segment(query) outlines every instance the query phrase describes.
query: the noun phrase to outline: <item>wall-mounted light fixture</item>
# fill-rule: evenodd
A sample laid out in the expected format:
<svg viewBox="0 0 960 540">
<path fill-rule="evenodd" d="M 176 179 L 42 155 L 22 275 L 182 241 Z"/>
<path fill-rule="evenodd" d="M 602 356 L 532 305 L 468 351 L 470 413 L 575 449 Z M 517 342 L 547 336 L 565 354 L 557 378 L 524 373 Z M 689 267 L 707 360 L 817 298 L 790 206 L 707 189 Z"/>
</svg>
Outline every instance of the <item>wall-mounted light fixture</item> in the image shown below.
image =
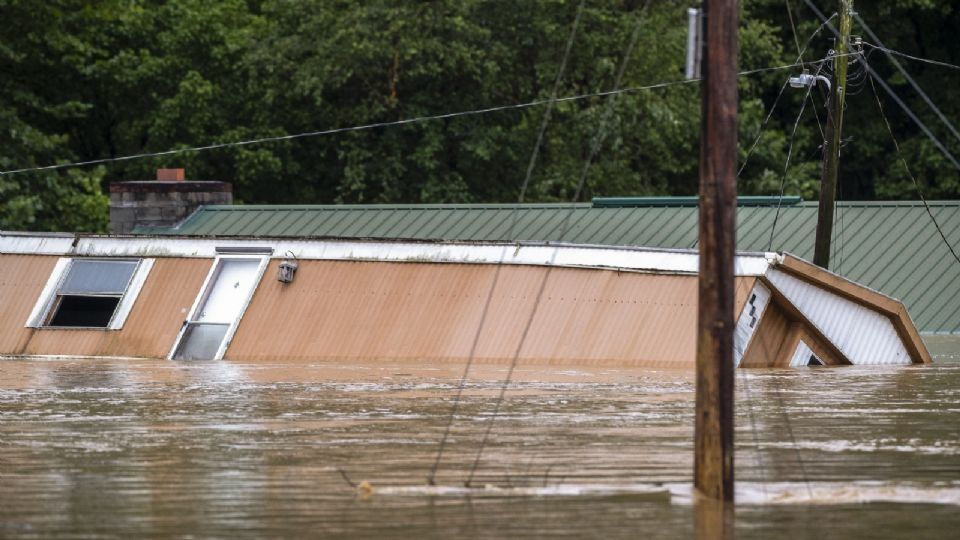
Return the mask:
<svg viewBox="0 0 960 540">
<path fill-rule="evenodd" d="M 295 255 L 291 251 L 287 251 L 287 253 L 290 257 L 282 261 L 279 266 L 277 280 L 283 283 L 290 283 L 294 280 L 294 276 L 298 266 Z M 290 260 L 291 257 L 294 260 Z"/>
</svg>

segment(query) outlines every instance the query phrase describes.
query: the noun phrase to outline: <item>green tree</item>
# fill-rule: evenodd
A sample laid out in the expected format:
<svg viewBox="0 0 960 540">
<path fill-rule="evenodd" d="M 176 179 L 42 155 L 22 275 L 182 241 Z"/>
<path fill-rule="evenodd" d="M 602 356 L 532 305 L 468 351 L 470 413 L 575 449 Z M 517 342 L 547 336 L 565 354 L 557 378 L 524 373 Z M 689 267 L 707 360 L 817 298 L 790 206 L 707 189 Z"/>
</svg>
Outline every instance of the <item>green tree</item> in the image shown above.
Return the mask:
<svg viewBox="0 0 960 540">
<path fill-rule="evenodd" d="M 3 170 L 114 157 L 399 120 L 548 99 L 579 4 L 578 0 L 533 0 L 509 4 L 487 0 L 333 2 L 322 0 L 46 0 L 0 0 L 0 166 Z M 7 228 L 102 230 L 106 227 L 106 188 L 109 181 L 151 178 L 156 167 L 186 167 L 189 178 L 232 180 L 238 203 L 372 203 L 515 202 L 547 107 L 539 106 L 386 127 L 110 163 L 88 167 L 0 176 L 0 226 Z M 581 196 L 688 195 L 696 193 L 700 103 L 698 84 L 690 83 L 556 104 L 526 195 L 528 201 L 570 201 L 592 147 L 599 141 Z M 561 97 L 611 90 L 625 54 L 631 55 L 621 86 L 633 88 L 682 79 L 686 34 L 686 0 L 654 0 L 621 0 L 586 3 L 559 90 Z M 824 102 L 818 90 L 804 106 L 804 91 L 788 88 L 776 99 L 792 69 L 747 74 L 740 79 L 740 158 L 746 164 L 738 186 L 741 193 L 818 195 Z M 915 188 L 900 166 L 861 66 L 852 66 L 840 182 L 841 199 L 917 198 Z M 912 0 L 882 0 L 860 7 L 860 13 L 890 46 L 917 55 L 960 63 L 960 50 L 950 30 L 960 25 L 960 8 L 948 3 Z M 745 70 L 790 64 L 820 24 L 801 0 L 753 0 L 741 3 L 740 67 Z M 907 160 L 929 198 L 960 196 L 960 175 L 887 96 L 879 96 Z M 960 83 L 960 71 L 904 60 L 906 66 L 950 118 L 960 117 L 960 96 L 943 90 Z M 867 58 L 956 155 L 960 145 L 877 51 Z M 832 43 L 829 31 L 821 29 L 803 58 L 807 62 L 823 59 Z M 639 27 L 638 41 L 631 52 L 626 45 Z M 817 1 L 825 12 L 833 12 L 833 2 Z"/>
<path fill-rule="evenodd" d="M 60 67 L 84 51 L 87 45 L 71 28 L 68 11 L 62 4 L 41 4 L 17 0 L 0 0 L 4 23 L 0 28 L 0 117 L 0 170 L 43 166 L 70 161 L 78 157 L 71 147 L 72 141 L 64 126 L 83 118 L 88 108 L 86 104 L 63 91 L 63 86 L 71 81 L 59 78 Z M 103 231 L 107 226 L 107 199 L 100 189 L 104 168 L 36 172 L 0 176 L 0 229 L 69 230 Z"/>
</svg>

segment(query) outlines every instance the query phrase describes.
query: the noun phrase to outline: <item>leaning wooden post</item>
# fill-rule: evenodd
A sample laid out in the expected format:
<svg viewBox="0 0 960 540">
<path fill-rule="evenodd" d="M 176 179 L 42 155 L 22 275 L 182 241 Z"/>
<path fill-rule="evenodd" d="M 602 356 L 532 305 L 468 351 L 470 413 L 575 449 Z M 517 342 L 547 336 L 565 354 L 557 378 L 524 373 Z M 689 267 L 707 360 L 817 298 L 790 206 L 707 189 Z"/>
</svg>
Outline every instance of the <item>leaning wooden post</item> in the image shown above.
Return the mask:
<svg viewBox="0 0 960 540">
<path fill-rule="evenodd" d="M 705 50 L 703 54 L 701 91 L 702 109 L 699 187 L 699 275 L 695 438 L 695 489 L 703 497 L 725 501 L 733 501 L 733 395 L 734 265 L 736 226 L 737 101 L 738 8 L 736 0 L 704 0 Z"/>
</svg>

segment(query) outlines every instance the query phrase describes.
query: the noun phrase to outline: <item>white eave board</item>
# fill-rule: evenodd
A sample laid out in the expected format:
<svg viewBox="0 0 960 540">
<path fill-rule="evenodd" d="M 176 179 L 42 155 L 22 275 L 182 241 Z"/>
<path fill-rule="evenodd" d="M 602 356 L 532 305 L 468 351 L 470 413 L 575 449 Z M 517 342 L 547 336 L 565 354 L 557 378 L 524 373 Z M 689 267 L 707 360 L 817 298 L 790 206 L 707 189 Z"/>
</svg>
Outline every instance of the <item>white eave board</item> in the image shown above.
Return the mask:
<svg viewBox="0 0 960 540">
<path fill-rule="evenodd" d="M 620 269 L 624 270 L 688 274 L 696 274 L 699 266 L 697 251 L 566 244 L 543 244 L 465 243 L 461 242 L 439 243 L 392 241 L 256 239 L 252 238 L 179 238 L 139 236 L 117 236 L 37 237 L 0 235 L 0 253 L 8 253 L 103 257 L 166 257 L 215 258 L 219 247 L 272 249 L 273 259 L 293 256 L 298 259 L 491 264 L 503 264 Z M 739 254 L 735 260 L 735 275 L 740 276 L 763 276 L 770 266 L 780 262 L 781 256 L 775 253 Z"/>
</svg>

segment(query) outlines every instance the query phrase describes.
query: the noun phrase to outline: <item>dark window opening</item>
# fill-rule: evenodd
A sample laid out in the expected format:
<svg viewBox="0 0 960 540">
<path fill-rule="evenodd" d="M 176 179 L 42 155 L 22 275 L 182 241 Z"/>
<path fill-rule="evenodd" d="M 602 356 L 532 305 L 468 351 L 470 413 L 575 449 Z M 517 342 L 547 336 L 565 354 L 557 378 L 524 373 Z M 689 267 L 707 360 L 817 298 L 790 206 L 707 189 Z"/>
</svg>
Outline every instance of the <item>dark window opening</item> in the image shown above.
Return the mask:
<svg viewBox="0 0 960 540">
<path fill-rule="evenodd" d="M 807 365 L 808 366 L 823 366 L 824 364 L 823 362 L 814 355 L 811 355 L 808 360 Z"/>
<path fill-rule="evenodd" d="M 106 328 L 110 321 L 120 301 L 120 297 L 106 296 L 85 296 L 63 295 L 58 297 L 47 326 L 62 327 L 89 327 Z"/>
<path fill-rule="evenodd" d="M 44 326 L 55 327 L 98 328 L 108 328 L 128 287 L 140 263 L 140 260 L 113 259 L 109 260 L 77 258 L 71 260 L 46 313 Z"/>
</svg>

